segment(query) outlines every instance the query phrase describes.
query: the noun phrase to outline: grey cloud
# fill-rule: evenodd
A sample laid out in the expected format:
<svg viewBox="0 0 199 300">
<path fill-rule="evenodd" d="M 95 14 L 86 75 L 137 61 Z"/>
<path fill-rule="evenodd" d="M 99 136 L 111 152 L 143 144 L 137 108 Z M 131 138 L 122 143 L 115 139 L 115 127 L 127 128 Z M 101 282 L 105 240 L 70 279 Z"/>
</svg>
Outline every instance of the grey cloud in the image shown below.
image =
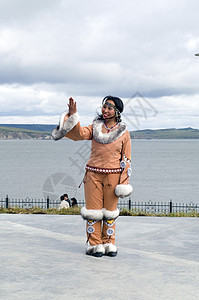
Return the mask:
<svg viewBox="0 0 199 300">
<path fill-rule="evenodd" d="M 33 0 L 35 1 L 29 0 L 30 1 L 22 0 L 8 0 L 4 1 L 0 0 L 0 24 L 10 25 L 17 24 L 22 24 L 25 22 L 30 22 L 30 18 L 35 16 L 39 13 L 43 12 L 44 11 L 48 11 L 48 9 L 52 9 L 56 7 L 62 1 L 60 0 L 41 0 L 43 1 L 37 0 Z"/>
<path fill-rule="evenodd" d="M 152 98 L 184 94 L 189 95 L 199 93 L 198 79 L 199 71 L 199 58 L 194 56 L 195 51 L 199 52 L 198 23 L 199 2 L 195 0 L 170 1 L 144 0 L 139 2 L 127 0 L 77 1 L 45 0 L 41 1 L 23 0 L 13 1 L 0 1 L 0 84 L 7 84 L 11 86 L 15 84 L 34 87 L 45 84 L 47 90 L 60 95 L 64 93 L 68 95 L 97 97 L 108 94 L 113 94 L 123 97 L 130 98 L 135 91 L 139 91 L 147 97 Z M 38 109 L 34 111 L 39 115 Z"/>
<path fill-rule="evenodd" d="M 109 5 L 102 2 L 105 7 L 98 4 L 97 9 L 102 8 L 97 12 L 96 7 L 91 5 L 84 8 L 80 2 L 77 9 L 71 4 L 69 11 L 65 1 L 57 10 L 48 12 L 47 6 L 44 16 L 42 15 L 34 24 L 28 23 L 29 34 L 22 35 L 21 45 L 17 45 L 18 53 L 15 53 L 16 60 L 26 65 L 34 70 L 33 65 L 38 68 L 38 77 L 43 64 L 49 64 L 49 69 L 53 69 L 54 64 L 55 72 L 58 64 L 61 78 L 62 74 L 62 66 L 65 67 L 65 62 L 70 62 L 70 71 L 83 62 L 116 63 L 122 67 L 127 74 L 131 72 L 137 74 L 140 82 L 139 73 L 154 75 L 153 73 L 162 73 L 161 70 L 167 61 L 175 62 L 177 51 L 181 50 L 181 56 L 184 48 L 178 49 L 174 44 L 178 44 L 181 39 L 178 23 L 171 13 L 171 9 L 166 0 L 159 3 L 153 2 L 156 6 L 150 10 L 146 1 L 141 2 L 146 4 L 143 8 L 141 4 L 135 4 L 126 0 L 120 10 L 119 7 L 120 1 L 115 2 L 113 8 L 113 13 L 104 11 L 101 9 L 109 7 L 112 1 L 108 1 Z M 153 69 L 155 64 L 162 67 L 153 72 Z M 85 76 L 87 73 L 87 68 L 85 68 Z M 175 9 L 177 7 L 170 5 Z M 59 10 L 63 7 L 63 11 Z M 9 53 L 11 56 L 15 54 Z M 53 71 L 51 75 L 53 78 Z"/>
</svg>

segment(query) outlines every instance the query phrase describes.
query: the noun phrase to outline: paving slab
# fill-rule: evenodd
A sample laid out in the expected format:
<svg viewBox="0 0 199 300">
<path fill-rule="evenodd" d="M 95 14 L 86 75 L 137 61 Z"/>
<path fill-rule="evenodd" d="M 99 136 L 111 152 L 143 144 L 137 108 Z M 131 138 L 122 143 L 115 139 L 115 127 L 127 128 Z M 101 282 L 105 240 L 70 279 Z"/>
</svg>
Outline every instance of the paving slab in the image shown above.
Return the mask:
<svg viewBox="0 0 199 300">
<path fill-rule="evenodd" d="M 113 258 L 109 257 L 96 258 L 85 255 L 85 223 L 80 216 L 56 215 L 15 215 L 1 214 L 0 219 L 0 299 L 5 300 L 56 299 L 60 300 L 71 299 L 123 299 L 144 300 L 159 299 L 192 300 L 199 299 L 199 219 L 195 218 L 135 217 L 119 217 L 117 222 L 116 235 L 118 250 L 118 256 Z"/>
</svg>

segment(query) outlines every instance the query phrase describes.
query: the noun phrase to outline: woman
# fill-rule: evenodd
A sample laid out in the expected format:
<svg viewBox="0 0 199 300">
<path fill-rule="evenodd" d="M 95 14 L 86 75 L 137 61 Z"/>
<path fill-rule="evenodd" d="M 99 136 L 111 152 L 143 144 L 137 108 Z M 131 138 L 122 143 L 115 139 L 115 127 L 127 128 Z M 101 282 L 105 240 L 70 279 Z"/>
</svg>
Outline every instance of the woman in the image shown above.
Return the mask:
<svg viewBox="0 0 199 300">
<path fill-rule="evenodd" d="M 131 194 L 133 189 L 129 182 L 129 177 L 131 174 L 131 144 L 130 135 L 125 125 L 121 120 L 121 114 L 123 110 L 123 102 L 119 97 L 107 96 L 102 100 L 102 110 L 100 115 L 94 120 L 92 125 L 85 127 L 80 127 L 79 116 L 77 110 L 76 103 L 71 97 L 69 100 L 69 112 L 66 112 L 61 115 L 59 126 L 53 130 L 52 135 L 55 140 L 59 140 L 65 136 L 75 141 L 80 140 L 92 140 L 91 154 L 88 162 L 86 166 L 86 171 L 84 179 L 84 187 L 86 207 L 81 208 L 81 215 L 87 222 L 86 227 L 88 248 L 87 246 L 86 254 L 98 257 L 104 255 L 113 256 L 117 256 L 117 248 L 115 245 L 115 225 L 116 219 L 119 215 L 119 211 L 117 207 L 119 197 L 125 197 Z"/>
<path fill-rule="evenodd" d="M 59 197 L 61 198 L 60 199 L 61 203 L 60 203 L 58 208 L 59 210 L 64 208 L 67 209 L 70 207 L 69 203 L 66 201 L 64 195 L 63 195 Z"/>
</svg>

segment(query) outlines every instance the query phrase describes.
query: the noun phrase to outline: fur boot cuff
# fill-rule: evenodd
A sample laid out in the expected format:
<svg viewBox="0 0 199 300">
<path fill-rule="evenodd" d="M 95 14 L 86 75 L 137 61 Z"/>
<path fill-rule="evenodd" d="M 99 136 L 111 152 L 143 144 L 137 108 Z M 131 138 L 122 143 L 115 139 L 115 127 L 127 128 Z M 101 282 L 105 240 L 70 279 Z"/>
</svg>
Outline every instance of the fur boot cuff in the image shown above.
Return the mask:
<svg viewBox="0 0 199 300">
<path fill-rule="evenodd" d="M 107 244 L 103 244 L 105 250 L 105 254 L 107 254 L 111 252 L 113 253 L 117 253 L 117 247 L 111 243 L 105 243 Z"/>
<path fill-rule="evenodd" d="M 107 210 L 104 208 L 103 207 L 103 212 L 104 218 L 108 220 L 115 219 L 119 216 L 119 209 L 117 208 L 116 210 L 112 211 Z"/>
<path fill-rule="evenodd" d="M 132 193 L 133 189 L 133 187 L 129 184 L 118 184 L 115 188 L 115 192 L 116 196 L 123 198 L 128 196 Z"/>
<path fill-rule="evenodd" d="M 63 112 L 60 118 L 59 125 L 59 126 L 52 131 L 52 136 L 54 140 L 59 140 L 63 138 L 68 132 L 72 130 L 75 125 L 79 122 L 79 116 L 78 112 L 75 113 L 68 117 L 68 118 L 64 123 L 64 119 L 68 112 Z"/>
<path fill-rule="evenodd" d="M 92 220 L 99 221 L 103 219 L 103 211 L 101 210 L 93 210 L 89 209 L 91 210 L 85 208 L 84 206 L 81 210 L 81 215 L 83 219 L 87 220 L 91 219 Z"/>
<path fill-rule="evenodd" d="M 97 244 L 99 245 L 89 246 L 87 247 L 86 252 L 87 255 L 91 255 L 99 257 L 105 254 L 105 250 L 103 245 L 101 244 Z"/>
</svg>

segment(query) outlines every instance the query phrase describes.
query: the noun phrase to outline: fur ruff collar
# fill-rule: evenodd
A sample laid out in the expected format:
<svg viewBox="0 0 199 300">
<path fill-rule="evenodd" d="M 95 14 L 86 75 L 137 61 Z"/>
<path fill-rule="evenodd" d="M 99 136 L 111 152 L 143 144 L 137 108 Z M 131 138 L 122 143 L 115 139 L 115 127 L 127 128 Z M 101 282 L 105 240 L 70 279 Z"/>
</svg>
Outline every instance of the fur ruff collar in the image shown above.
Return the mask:
<svg viewBox="0 0 199 300">
<path fill-rule="evenodd" d="M 108 144 L 113 142 L 119 138 L 119 137 L 125 133 L 127 129 L 126 124 L 122 122 L 120 123 L 118 128 L 108 133 L 102 133 L 102 127 L 104 123 L 102 120 L 97 120 L 93 122 L 93 137 L 96 142 L 103 144 Z"/>
</svg>

